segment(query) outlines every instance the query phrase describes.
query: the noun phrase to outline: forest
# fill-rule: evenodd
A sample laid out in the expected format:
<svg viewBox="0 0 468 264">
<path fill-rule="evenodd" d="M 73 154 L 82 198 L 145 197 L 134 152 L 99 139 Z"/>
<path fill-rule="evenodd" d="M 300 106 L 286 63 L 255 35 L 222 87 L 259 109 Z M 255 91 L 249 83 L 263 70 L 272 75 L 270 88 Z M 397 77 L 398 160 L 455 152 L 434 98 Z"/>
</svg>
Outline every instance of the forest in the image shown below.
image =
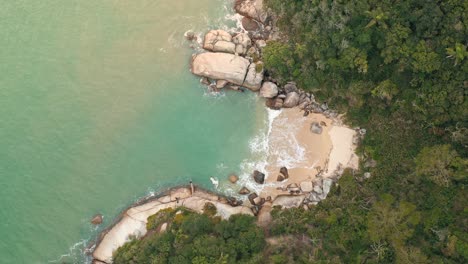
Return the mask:
<svg viewBox="0 0 468 264">
<path fill-rule="evenodd" d="M 256 227 L 252 217 L 236 216 L 228 220 L 220 220 L 207 215 L 189 214 L 163 235 L 152 235 L 142 240 L 135 240 L 117 251 L 115 257 L 116 263 L 468 263 L 468 193 L 466 189 L 468 170 L 468 104 L 466 98 L 468 87 L 468 1 L 460 0 L 302 0 L 264 0 L 283 36 L 278 40 L 268 42 L 263 55 L 266 73 L 279 82 L 295 81 L 300 88 L 312 92 L 318 99 L 344 114 L 348 125 L 365 128 L 367 132 L 358 149 L 361 160 L 360 171 L 347 170 L 326 199 L 310 210 L 299 208 L 273 211 L 273 223 L 264 231 Z"/>
<path fill-rule="evenodd" d="M 333 108 L 345 113 L 347 123 L 367 129 L 367 133 L 358 150 L 361 157 L 361 170 L 357 172 L 349 171 L 340 179 L 339 185 L 328 198 L 310 211 L 299 209 L 276 212 L 272 235 L 293 236 L 304 241 L 308 249 L 297 251 L 286 248 L 277 252 L 286 259 L 280 263 L 468 263 L 468 195 L 467 190 L 468 104 L 466 100 L 468 84 L 468 2 L 461 0 L 427 1 L 419 0 L 300 1 L 286 0 L 266 0 L 268 6 L 274 13 L 278 26 L 283 34 L 281 40 L 268 43 L 264 53 L 265 67 L 270 75 L 280 82 L 295 80 L 302 89 L 310 91 Z M 365 179 L 364 173 L 370 173 L 370 179 Z"/>
</svg>

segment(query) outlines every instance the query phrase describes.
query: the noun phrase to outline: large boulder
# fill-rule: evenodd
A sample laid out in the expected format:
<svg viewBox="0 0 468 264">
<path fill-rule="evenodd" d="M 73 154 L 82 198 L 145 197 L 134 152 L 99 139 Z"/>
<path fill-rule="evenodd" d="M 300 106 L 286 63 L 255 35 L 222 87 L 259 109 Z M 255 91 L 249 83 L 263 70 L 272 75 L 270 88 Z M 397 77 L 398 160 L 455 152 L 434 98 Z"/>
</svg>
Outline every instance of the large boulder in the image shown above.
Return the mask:
<svg viewBox="0 0 468 264">
<path fill-rule="evenodd" d="M 232 40 L 235 45 L 235 53 L 241 55 L 242 55 L 246 54 L 249 46 L 251 46 L 251 40 L 247 33 L 238 33 L 237 35 L 232 38 Z"/>
<path fill-rule="evenodd" d="M 260 70 L 255 63 L 251 63 L 245 58 L 231 54 L 225 53 L 202 53 L 193 56 L 192 59 L 191 70 L 193 74 L 204 77 L 217 80 L 225 80 L 231 83 L 245 87 L 255 91 L 260 89 L 263 76 L 263 65 Z"/>
<path fill-rule="evenodd" d="M 255 170 L 253 174 L 253 177 L 255 181 L 256 182 L 260 184 L 263 184 L 265 179 L 265 174 L 260 172 L 257 170 Z"/>
<path fill-rule="evenodd" d="M 266 98 L 271 98 L 275 97 L 278 93 L 278 88 L 276 84 L 272 82 L 264 82 L 260 90 L 260 96 Z"/>
<path fill-rule="evenodd" d="M 291 108 L 297 106 L 299 102 L 299 94 L 296 92 L 291 92 L 287 94 L 283 104 L 283 107 L 287 108 Z"/>
<path fill-rule="evenodd" d="M 284 175 L 286 177 L 284 178 L 289 178 L 289 173 L 287 168 L 285 167 L 281 167 L 280 169 L 280 173 Z"/>
<path fill-rule="evenodd" d="M 243 17 L 241 21 L 242 25 L 243 28 L 248 31 L 256 31 L 260 29 L 260 27 L 259 23 L 254 20 L 247 17 Z"/>
<path fill-rule="evenodd" d="M 235 52 L 236 45 L 232 42 L 232 36 L 227 32 L 223 30 L 211 30 L 205 35 L 203 47 L 204 49 L 216 52 L 225 52 L 234 54 Z"/>
<path fill-rule="evenodd" d="M 236 0 L 235 3 L 234 7 L 237 13 L 250 18 L 258 21 L 264 24 L 267 18 L 267 13 L 263 8 L 263 0 Z"/>
<path fill-rule="evenodd" d="M 274 200 L 273 205 L 274 206 L 280 206 L 283 208 L 288 208 L 299 207 L 302 203 L 305 197 L 304 195 L 294 195 L 296 196 L 288 195 L 280 195 Z"/>
<path fill-rule="evenodd" d="M 333 182 L 333 180 L 328 178 L 324 178 L 326 179 L 323 179 L 323 192 L 326 196 L 328 194 L 332 186 Z"/>
</svg>

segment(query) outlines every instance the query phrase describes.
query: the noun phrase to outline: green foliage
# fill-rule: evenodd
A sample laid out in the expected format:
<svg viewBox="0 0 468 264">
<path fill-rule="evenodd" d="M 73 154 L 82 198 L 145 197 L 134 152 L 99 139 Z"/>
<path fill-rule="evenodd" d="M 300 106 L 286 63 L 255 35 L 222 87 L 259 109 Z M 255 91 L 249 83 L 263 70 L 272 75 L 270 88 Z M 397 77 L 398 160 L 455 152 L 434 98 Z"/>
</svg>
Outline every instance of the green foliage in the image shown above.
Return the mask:
<svg viewBox="0 0 468 264">
<path fill-rule="evenodd" d="M 152 230 L 158 228 L 162 223 L 167 222 L 172 219 L 175 213 L 175 210 L 171 208 L 167 208 L 162 210 L 155 214 L 149 217 L 146 225 L 146 229 L 148 230 Z"/>
<path fill-rule="evenodd" d="M 273 212 L 273 221 L 270 232 L 280 240 L 278 247 L 270 246 L 270 262 L 297 263 L 467 263 L 467 223 L 468 215 L 466 190 L 468 131 L 468 103 L 466 99 L 468 68 L 466 37 L 468 33 L 468 3 L 461 0 L 437 1 L 382 1 L 372 0 L 350 1 L 314 1 L 266 0 L 266 5 L 276 13 L 277 24 L 285 35 L 283 40 L 268 43 L 264 53 L 266 72 L 279 81 L 294 79 L 301 88 L 314 92 L 316 98 L 327 101 L 332 107 L 346 113 L 347 122 L 367 129 L 367 133 L 358 151 L 362 159 L 361 172 L 346 172 L 327 198 L 309 211 L 294 209 Z M 295 245 L 288 237 L 302 241 L 308 254 L 295 253 L 291 248 Z M 378 162 L 376 167 L 363 167 L 370 158 Z M 372 178 L 364 180 L 363 172 L 371 172 Z"/>
<path fill-rule="evenodd" d="M 464 180 L 467 176 L 467 160 L 461 159 L 456 151 L 452 149 L 450 145 L 446 144 L 444 145 L 436 145 L 429 147 L 423 148 L 416 158 L 416 174 L 420 176 L 428 176 L 435 184 L 442 186 L 449 186 L 453 180 Z"/>
<path fill-rule="evenodd" d="M 125 244 L 116 251 L 113 256 L 114 263 L 211 263 L 221 264 L 236 263 L 246 263 L 254 261 L 250 263 L 258 263 L 258 253 L 262 251 L 265 245 L 264 233 L 254 224 L 255 218 L 245 215 L 234 215 L 228 220 L 221 220 L 211 217 L 206 214 L 196 214 L 185 210 L 181 213 L 173 216 L 169 221 L 171 223 L 167 231 L 163 233 L 150 233 L 140 240 L 136 239 Z M 159 217 L 168 214 L 158 213 Z M 177 217 L 182 214 L 184 217 Z"/>
<path fill-rule="evenodd" d="M 217 212 L 217 208 L 216 207 L 213 203 L 209 202 L 206 202 L 203 209 L 203 213 L 211 217 L 215 216 Z"/>
</svg>

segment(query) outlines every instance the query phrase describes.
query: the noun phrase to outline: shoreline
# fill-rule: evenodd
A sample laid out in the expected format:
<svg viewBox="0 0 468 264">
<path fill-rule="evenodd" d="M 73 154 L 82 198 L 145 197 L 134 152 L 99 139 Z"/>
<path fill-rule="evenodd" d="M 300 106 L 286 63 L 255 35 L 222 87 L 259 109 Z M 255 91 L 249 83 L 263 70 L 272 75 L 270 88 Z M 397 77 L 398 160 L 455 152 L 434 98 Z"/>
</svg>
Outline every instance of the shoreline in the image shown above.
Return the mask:
<svg viewBox="0 0 468 264">
<path fill-rule="evenodd" d="M 191 186 L 181 185 L 163 190 L 154 195 L 144 197 L 123 210 L 108 227 L 100 233 L 91 251 L 94 263 L 112 263 L 112 253 L 131 237 L 142 238 L 146 233 L 146 222 L 148 217 L 163 209 L 183 206 L 198 213 L 202 213 L 204 204 L 210 202 L 216 206 L 219 216 L 226 218 L 233 214 L 242 213 L 256 216 L 258 226 L 267 227 L 271 220 L 271 211 L 275 205 L 283 208 L 302 207 L 309 209 L 325 198 L 345 168 L 358 169 L 359 160 L 355 152 L 361 133 L 342 124 L 341 118 L 336 111 L 330 110 L 327 105 L 316 102 L 313 94 L 297 88 L 295 82 L 289 82 L 281 88 L 270 76 L 264 76 L 262 57 L 262 50 L 267 41 L 276 39 L 280 36 L 272 20 L 267 19 L 267 13 L 260 8 L 264 5 L 262 0 L 236 0 L 235 7 L 236 14 L 242 18 L 240 32 L 230 34 L 223 30 L 213 30 L 206 32 L 204 39 L 192 32 L 186 32 L 186 38 L 191 42 L 200 44 L 191 60 L 191 72 L 201 77 L 201 82 L 214 92 L 224 89 L 243 91 L 243 87 L 257 93 L 268 108 L 281 111 L 274 114 L 272 120 L 268 120 L 268 131 L 266 135 L 266 150 L 265 165 L 256 177 L 255 172 L 246 179 L 231 184 L 225 178 L 227 189 L 218 192 L 196 187 L 197 191 L 189 195 Z M 239 204 L 236 198 L 227 196 L 245 188 L 251 189 L 233 196 L 240 197 L 243 204 Z M 244 24 L 246 19 L 258 26 L 256 30 L 248 30 Z"/>
<path fill-rule="evenodd" d="M 234 206 L 230 205 L 239 201 L 233 200 L 221 193 L 214 192 L 194 185 L 194 191 L 192 194 L 190 185 L 180 185 L 169 188 L 154 195 L 144 197 L 138 201 L 129 206 L 118 215 L 110 226 L 101 231 L 94 245 L 91 255 L 93 259 L 93 263 L 112 263 L 112 253 L 119 247 L 128 241 L 129 237 L 141 238 L 147 233 L 146 228 L 147 218 L 161 210 L 168 208 L 174 208 L 183 207 L 202 214 L 205 203 L 209 202 L 214 204 L 218 210 L 218 215 L 225 220 L 234 214 L 243 214 L 254 215 L 250 208 L 244 205 L 240 204 Z"/>
</svg>

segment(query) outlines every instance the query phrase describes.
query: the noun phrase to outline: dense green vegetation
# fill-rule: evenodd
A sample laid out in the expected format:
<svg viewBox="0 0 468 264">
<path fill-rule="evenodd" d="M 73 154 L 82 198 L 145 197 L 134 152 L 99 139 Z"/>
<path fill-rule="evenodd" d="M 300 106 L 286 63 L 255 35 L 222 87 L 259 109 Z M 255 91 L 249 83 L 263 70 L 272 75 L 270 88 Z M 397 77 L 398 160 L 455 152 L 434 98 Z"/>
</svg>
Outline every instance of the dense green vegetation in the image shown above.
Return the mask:
<svg viewBox="0 0 468 264">
<path fill-rule="evenodd" d="M 312 91 L 320 100 L 325 100 L 334 108 L 347 113 L 348 122 L 366 128 L 367 134 L 358 151 L 362 157 L 361 172 L 347 172 L 328 198 L 310 211 L 299 209 L 275 212 L 271 233 L 288 239 L 271 254 L 283 259 L 279 263 L 307 263 L 317 261 L 338 263 L 468 263 L 468 195 L 467 190 L 468 105 L 466 98 L 468 83 L 468 2 L 460 0 L 430 1 L 389 0 L 321 1 L 265 0 L 277 16 L 279 26 L 284 35 L 281 41 L 270 42 L 264 52 L 265 69 L 280 82 L 295 80 L 301 88 Z M 291 250 L 290 237 L 302 241 L 303 250 Z M 371 179 L 363 179 L 364 172 L 371 172 Z"/>
<path fill-rule="evenodd" d="M 367 133 L 358 150 L 362 161 L 360 172 L 346 171 L 327 198 L 312 209 L 273 210 L 273 223 L 265 232 L 272 242 L 265 245 L 262 232 L 255 227 L 253 217 L 235 216 L 227 221 L 221 221 L 213 216 L 185 213 L 175 219 L 165 234 L 152 233 L 142 240 L 136 240 L 124 246 L 115 255 L 116 263 L 468 263 L 468 194 L 467 190 L 468 104 L 466 99 L 468 84 L 468 1 L 458 0 L 431 1 L 427 0 L 360 0 L 356 1 L 334 0 L 265 0 L 266 4 L 276 14 L 278 25 L 284 35 L 280 40 L 269 42 L 263 53 L 265 71 L 281 83 L 294 79 L 302 89 L 312 91 L 319 100 L 326 101 L 333 108 L 345 113 L 348 123 L 366 128 Z M 158 227 L 165 216 L 161 215 L 151 220 L 148 229 Z M 367 180 L 363 173 L 371 173 L 371 177 Z"/>
<path fill-rule="evenodd" d="M 114 263 L 136 263 L 140 264 L 149 263 L 180 263 L 207 264 L 248 263 L 259 259 L 265 244 L 263 231 L 256 227 L 254 217 L 245 215 L 234 215 L 226 221 L 214 216 L 217 209 L 213 204 L 207 203 L 203 214 L 199 214 L 183 209 L 174 210 L 168 209 L 159 212 L 149 218 L 147 226 L 148 234 L 142 239 L 135 239 L 121 247 L 113 254 Z M 164 223 L 168 224 L 166 232 L 158 232 Z"/>
</svg>

